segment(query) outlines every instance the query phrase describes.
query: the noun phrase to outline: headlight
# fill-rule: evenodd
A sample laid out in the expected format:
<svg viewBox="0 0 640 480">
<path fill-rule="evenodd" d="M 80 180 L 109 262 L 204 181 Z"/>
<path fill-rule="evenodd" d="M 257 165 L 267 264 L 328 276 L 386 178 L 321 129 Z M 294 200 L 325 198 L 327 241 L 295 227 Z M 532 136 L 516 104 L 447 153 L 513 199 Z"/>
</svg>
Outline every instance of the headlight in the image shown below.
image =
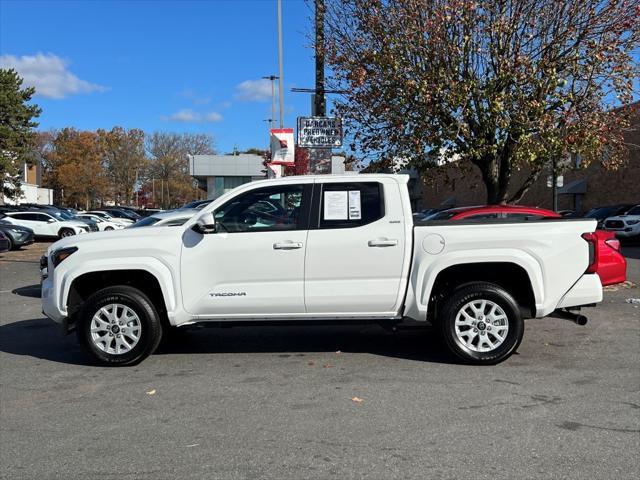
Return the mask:
<svg viewBox="0 0 640 480">
<path fill-rule="evenodd" d="M 76 247 L 70 247 L 57 250 L 52 254 L 52 261 L 54 268 L 67 258 L 79 249 Z"/>
<path fill-rule="evenodd" d="M 629 225 L 635 225 L 639 223 L 640 221 L 640 220 L 626 220 L 626 223 Z"/>
</svg>

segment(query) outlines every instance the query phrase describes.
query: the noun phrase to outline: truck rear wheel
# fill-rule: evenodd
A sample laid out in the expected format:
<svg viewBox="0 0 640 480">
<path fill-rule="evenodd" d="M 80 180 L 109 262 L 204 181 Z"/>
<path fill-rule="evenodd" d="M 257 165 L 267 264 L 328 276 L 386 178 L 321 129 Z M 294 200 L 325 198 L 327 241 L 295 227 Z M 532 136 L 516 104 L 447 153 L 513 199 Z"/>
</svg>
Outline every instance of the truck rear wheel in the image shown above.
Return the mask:
<svg viewBox="0 0 640 480">
<path fill-rule="evenodd" d="M 76 328 L 78 339 L 83 349 L 101 364 L 115 366 L 132 365 L 138 363 L 153 353 L 160 343 L 162 332 L 160 318 L 153 304 L 145 294 L 136 288 L 125 286 L 114 286 L 99 290 L 89 297 L 80 310 Z"/>
<path fill-rule="evenodd" d="M 477 282 L 461 286 L 445 301 L 439 316 L 439 323 L 444 340 L 450 350 L 465 362 L 477 364 L 496 364 L 506 359 L 516 351 L 522 339 L 524 331 L 524 323 L 517 303 L 507 291 L 495 284 L 483 282 Z"/>
</svg>

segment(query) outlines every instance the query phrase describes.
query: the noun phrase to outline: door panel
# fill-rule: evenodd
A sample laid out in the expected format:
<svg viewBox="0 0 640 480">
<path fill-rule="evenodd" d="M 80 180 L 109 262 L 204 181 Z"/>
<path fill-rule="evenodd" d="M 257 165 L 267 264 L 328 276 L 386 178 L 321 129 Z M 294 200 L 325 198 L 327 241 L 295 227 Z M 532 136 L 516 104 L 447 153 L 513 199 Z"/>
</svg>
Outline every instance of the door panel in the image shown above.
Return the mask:
<svg viewBox="0 0 640 480">
<path fill-rule="evenodd" d="M 216 210 L 217 233 L 203 234 L 187 229 L 184 234 L 181 267 L 182 290 L 185 309 L 192 314 L 215 318 L 250 316 L 272 316 L 304 313 L 304 261 L 306 248 L 309 208 L 312 186 L 311 182 L 307 185 L 293 185 L 253 189 L 234 198 Z"/>
<path fill-rule="evenodd" d="M 321 314 L 367 313 L 374 314 L 388 314 L 397 308 L 405 251 L 405 228 L 397 183 L 375 182 L 381 192 L 376 196 L 375 190 L 364 186 L 360 194 L 361 212 L 356 214 L 354 220 L 348 219 L 324 220 L 325 193 L 330 190 L 336 192 L 342 191 L 351 192 L 358 190 L 364 182 L 325 184 L 320 192 L 319 184 L 315 186 L 322 198 L 313 202 L 319 215 L 318 228 L 310 230 L 307 241 L 307 253 L 305 267 L 305 300 L 307 312 Z M 384 212 L 399 212 L 397 217 Z M 377 199 L 381 203 L 378 211 L 375 204 Z"/>
</svg>

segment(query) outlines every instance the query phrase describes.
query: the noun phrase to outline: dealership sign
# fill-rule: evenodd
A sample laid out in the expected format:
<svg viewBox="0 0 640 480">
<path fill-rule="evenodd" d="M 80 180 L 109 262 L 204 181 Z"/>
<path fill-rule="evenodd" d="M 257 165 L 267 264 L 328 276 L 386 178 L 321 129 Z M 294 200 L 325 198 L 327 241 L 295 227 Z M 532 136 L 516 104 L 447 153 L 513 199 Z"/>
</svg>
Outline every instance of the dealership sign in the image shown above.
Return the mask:
<svg viewBox="0 0 640 480">
<path fill-rule="evenodd" d="M 283 128 L 279 129 L 270 129 L 270 136 L 271 163 L 275 165 L 292 165 L 295 160 L 295 156 L 294 133 L 292 128 Z"/>
<path fill-rule="evenodd" d="M 298 146 L 305 148 L 328 148 L 341 147 L 343 134 L 342 129 L 342 122 L 340 118 L 320 117 L 298 117 Z"/>
</svg>

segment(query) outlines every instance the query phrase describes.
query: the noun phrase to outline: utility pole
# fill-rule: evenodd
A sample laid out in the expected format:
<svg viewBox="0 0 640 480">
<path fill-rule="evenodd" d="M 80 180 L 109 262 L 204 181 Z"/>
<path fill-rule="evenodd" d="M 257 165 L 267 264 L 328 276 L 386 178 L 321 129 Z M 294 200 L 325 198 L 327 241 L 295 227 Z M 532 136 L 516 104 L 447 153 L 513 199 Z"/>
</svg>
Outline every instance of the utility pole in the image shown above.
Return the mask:
<svg viewBox="0 0 640 480">
<path fill-rule="evenodd" d="M 274 75 L 269 75 L 271 76 L 264 76 L 261 78 L 266 79 L 267 79 L 271 81 L 271 90 L 272 94 L 271 111 L 271 117 L 269 121 L 270 128 L 273 128 L 273 124 L 275 121 L 276 116 L 275 115 L 275 80 L 279 80 L 279 77 Z"/>
<path fill-rule="evenodd" d="M 325 53 L 324 44 L 324 19 L 325 9 L 324 0 L 315 0 L 315 75 L 314 116 L 318 116 L 322 117 L 326 116 L 325 83 L 324 70 L 325 66 L 324 57 Z"/>
<path fill-rule="evenodd" d="M 277 0 L 277 12 L 278 34 L 278 46 L 279 68 L 279 98 L 280 128 L 284 128 L 283 105 L 283 58 L 282 35 L 282 0 Z"/>
</svg>

